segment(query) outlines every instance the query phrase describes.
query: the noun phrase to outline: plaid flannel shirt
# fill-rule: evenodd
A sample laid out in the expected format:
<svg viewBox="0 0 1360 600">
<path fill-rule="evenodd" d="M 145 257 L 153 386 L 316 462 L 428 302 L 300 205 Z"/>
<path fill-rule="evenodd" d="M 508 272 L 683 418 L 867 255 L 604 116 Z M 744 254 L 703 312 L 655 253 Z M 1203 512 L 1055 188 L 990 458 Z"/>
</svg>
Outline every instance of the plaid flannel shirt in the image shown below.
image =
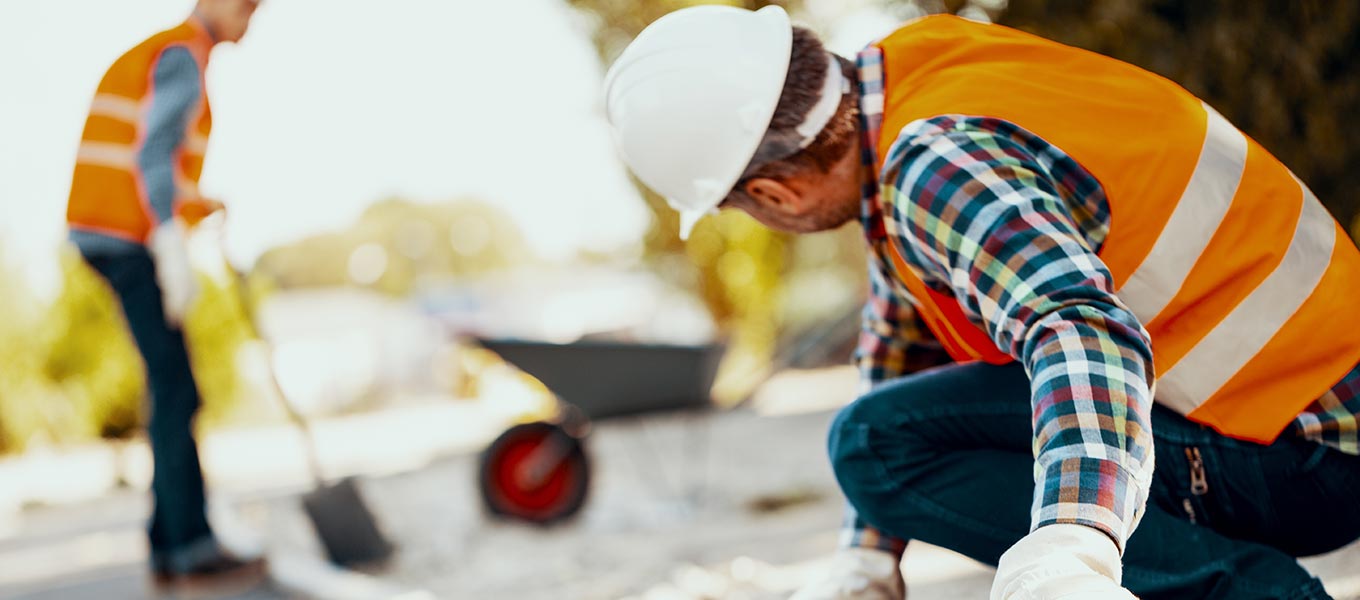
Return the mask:
<svg viewBox="0 0 1360 600">
<path fill-rule="evenodd" d="M 1105 531 L 1121 548 L 1141 517 L 1153 471 L 1149 386 L 1152 376 L 1151 347 L 1146 331 L 1112 291 L 1112 277 L 1097 255 L 1109 229 L 1109 208 L 1100 184 L 1069 156 L 1031 133 L 1000 119 L 951 114 L 911 123 L 898 134 L 881 172 L 877 174 L 877 149 L 883 109 L 882 54 L 872 46 L 859 55 L 862 160 L 877 177 L 864 181 L 862 222 L 870 250 L 871 297 L 866 304 L 857 359 L 864 391 L 880 382 L 949 360 L 911 306 L 912 298 L 893 273 L 885 244 L 895 244 L 926 284 L 960 298 L 966 314 L 989 333 L 994 342 L 1023 364 L 1030 376 L 1035 419 L 1036 492 L 1031 526 L 1075 522 Z M 1293 433 L 1359 455 L 1360 371 L 1359 366 L 1296 419 Z M 882 535 L 860 521 L 850 509 L 842 544 L 900 552 L 905 542 Z"/>
</svg>

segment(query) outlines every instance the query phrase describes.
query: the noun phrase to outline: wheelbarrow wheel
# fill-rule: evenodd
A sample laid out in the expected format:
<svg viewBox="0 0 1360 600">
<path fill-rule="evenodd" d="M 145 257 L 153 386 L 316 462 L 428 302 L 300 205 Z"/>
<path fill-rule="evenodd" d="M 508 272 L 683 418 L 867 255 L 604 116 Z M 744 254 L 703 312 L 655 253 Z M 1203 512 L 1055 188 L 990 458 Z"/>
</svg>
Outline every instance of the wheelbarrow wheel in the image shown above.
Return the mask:
<svg viewBox="0 0 1360 600">
<path fill-rule="evenodd" d="M 574 515 L 584 505 L 589 487 L 590 469 L 581 440 L 557 425 L 544 422 L 533 422 L 512 427 L 499 436 L 482 454 L 479 471 L 480 492 L 486 509 L 491 515 L 542 525 L 557 523 Z"/>
</svg>

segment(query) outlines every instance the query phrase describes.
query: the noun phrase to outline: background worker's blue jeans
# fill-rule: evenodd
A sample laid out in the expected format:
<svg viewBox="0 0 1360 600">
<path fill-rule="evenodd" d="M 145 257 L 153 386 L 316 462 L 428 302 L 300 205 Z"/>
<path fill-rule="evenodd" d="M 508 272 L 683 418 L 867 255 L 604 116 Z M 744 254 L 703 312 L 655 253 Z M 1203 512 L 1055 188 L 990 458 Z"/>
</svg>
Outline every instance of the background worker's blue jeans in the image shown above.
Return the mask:
<svg viewBox="0 0 1360 600">
<path fill-rule="evenodd" d="M 1322 587 L 1294 558 L 1339 548 L 1360 536 L 1360 458 L 1286 435 L 1268 447 L 1229 439 L 1159 406 L 1152 413 L 1157 466 L 1146 513 L 1127 545 L 1124 561 L 1124 585 L 1145 600 L 1164 598 L 1266 599 L 1328 598 Z M 862 519 L 889 535 L 937 544 L 993 566 L 1009 547 L 1028 532 L 1034 486 L 1029 381 L 1021 366 L 974 363 L 937 368 L 886 384 L 844 409 L 831 427 L 829 449 L 838 482 Z M 1192 494 L 1188 449 L 1198 449 L 1207 475 L 1207 492 Z"/>
<path fill-rule="evenodd" d="M 200 399 L 181 332 L 169 326 L 164 315 L 161 295 L 152 260 L 146 251 L 123 255 L 85 256 L 86 260 L 110 285 L 118 297 L 137 346 L 145 362 L 151 401 L 147 429 L 154 463 L 153 488 L 154 508 L 149 527 L 149 535 L 153 561 L 158 567 L 186 570 L 202 558 L 215 552 L 216 545 L 207 521 L 204 483 L 192 427 Z"/>
</svg>

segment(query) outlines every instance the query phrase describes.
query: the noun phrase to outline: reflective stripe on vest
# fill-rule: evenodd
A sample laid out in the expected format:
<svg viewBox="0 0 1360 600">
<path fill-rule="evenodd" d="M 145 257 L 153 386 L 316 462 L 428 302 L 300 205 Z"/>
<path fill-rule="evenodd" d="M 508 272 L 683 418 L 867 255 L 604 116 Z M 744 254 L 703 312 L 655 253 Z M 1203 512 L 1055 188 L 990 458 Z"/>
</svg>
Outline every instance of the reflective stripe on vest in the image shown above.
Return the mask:
<svg viewBox="0 0 1360 600">
<path fill-rule="evenodd" d="M 181 146 L 181 151 L 187 154 L 198 156 L 200 157 L 204 155 L 207 147 L 208 140 L 208 136 L 200 131 L 192 130 L 187 132 Z"/>
<path fill-rule="evenodd" d="M 88 165 L 130 171 L 136 169 L 136 150 L 132 145 L 106 142 L 82 141 L 78 149 L 77 156 L 78 163 Z"/>
<path fill-rule="evenodd" d="M 140 120 L 141 110 L 140 104 L 137 100 L 109 93 L 98 93 L 92 101 L 90 111 L 90 116 L 99 116 L 111 118 L 135 125 Z"/>
<path fill-rule="evenodd" d="M 912 122 L 946 114 L 996 117 L 1022 127 L 1065 152 L 1100 181 L 1110 209 L 1110 228 L 1099 254 L 1114 278 L 1116 293 L 1145 326 L 1152 339 L 1158 401 L 1229 436 L 1260 442 L 1271 442 L 1292 419 L 1360 361 L 1360 313 L 1349 306 L 1360 287 L 1360 252 L 1307 188 L 1265 150 L 1192 95 L 1167 80 L 1127 64 L 999 26 L 973 23 L 950 17 L 929 17 L 910 24 L 878 43 L 884 53 L 885 111 L 878 156 L 884 160 L 898 133 Z M 893 257 L 899 275 L 921 306 L 922 318 L 956 359 L 998 358 L 999 350 L 952 296 L 930 290 L 898 255 Z M 1013 57 L 1025 56 L 1023 68 Z"/>
</svg>

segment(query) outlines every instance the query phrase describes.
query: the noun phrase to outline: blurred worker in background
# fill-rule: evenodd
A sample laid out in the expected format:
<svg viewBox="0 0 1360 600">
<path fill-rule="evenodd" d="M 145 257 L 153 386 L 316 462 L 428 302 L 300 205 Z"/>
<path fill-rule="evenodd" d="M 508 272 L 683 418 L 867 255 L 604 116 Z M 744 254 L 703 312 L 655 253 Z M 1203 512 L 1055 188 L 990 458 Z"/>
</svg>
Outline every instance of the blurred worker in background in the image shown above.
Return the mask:
<svg viewBox="0 0 1360 600">
<path fill-rule="evenodd" d="M 903 598 L 899 561 L 907 539 L 921 539 L 998 567 L 992 598 L 1185 598 L 1328 598 L 1323 588 L 1294 558 L 1329 551 L 1360 537 L 1360 418 L 1360 310 L 1360 252 L 1308 189 L 1268 152 L 1183 88 L 1131 65 L 996 25 L 939 15 L 910 22 L 849 61 L 828 53 L 813 33 L 793 26 L 777 6 L 755 11 L 709 6 L 676 11 L 652 24 L 620 55 L 606 79 L 606 112 L 626 163 L 682 213 L 683 235 L 705 214 L 724 207 L 742 210 L 771 228 L 800 234 L 830 229 L 858 219 L 867 238 L 871 288 L 858 355 L 864 394 L 834 422 L 828 444 L 836 477 L 855 510 L 833 569 L 795 596 L 800 599 Z M 950 364 L 908 375 L 913 366 Z"/>
<path fill-rule="evenodd" d="M 153 493 L 154 507 L 149 526 L 152 572 L 157 583 L 169 587 L 254 585 L 264 577 L 264 561 L 233 556 L 219 545 L 207 521 L 204 484 L 192 428 L 200 400 L 181 329 L 188 308 L 197 291 L 185 244 L 185 228 L 221 206 L 200 196 L 197 187 L 212 121 L 203 78 L 213 45 L 242 39 L 259 0 L 199 0 L 188 20 L 173 28 L 156 34 L 123 55 L 111 66 L 97 88 L 80 143 L 67 212 L 70 238 L 88 263 L 107 281 L 117 295 L 138 348 L 146 364 L 150 401 L 148 431 L 154 463 Z"/>
</svg>

